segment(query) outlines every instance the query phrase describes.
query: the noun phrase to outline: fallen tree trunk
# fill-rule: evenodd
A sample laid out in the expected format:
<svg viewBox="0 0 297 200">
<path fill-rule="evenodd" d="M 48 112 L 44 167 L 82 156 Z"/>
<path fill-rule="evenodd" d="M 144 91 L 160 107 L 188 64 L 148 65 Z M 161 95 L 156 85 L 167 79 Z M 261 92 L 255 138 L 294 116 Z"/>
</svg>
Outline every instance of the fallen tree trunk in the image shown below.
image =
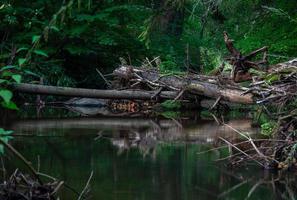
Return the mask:
<svg viewBox="0 0 297 200">
<path fill-rule="evenodd" d="M 134 68 L 130 66 L 122 66 L 114 71 L 114 75 L 131 83 L 128 85 L 136 85 L 139 83 L 143 83 L 154 89 L 163 88 L 169 90 L 178 91 L 179 95 L 176 95 L 175 100 L 182 96 L 183 93 L 187 93 L 189 97 L 189 95 L 197 96 L 201 96 L 205 98 L 219 99 L 234 103 L 248 104 L 252 104 L 255 102 L 254 98 L 252 94 L 244 94 L 247 89 L 239 86 L 239 85 L 234 83 L 228 84 L 224 81 L 220 81 L 218 77 L 211 76 L 189 75 L 180 76 L 172 75 L 164 75 L 160 74 L 157 70 L 153 69 L 146 69 Z"/>
<path fill-rule="evenodd" d="M 147 69 L 145 68 L 137 68 L 129 66 L 121 66 L 114 71 L 114 76 L 119 79 L 120 83 L 124 82 L 126 86 L 126 90 L 104 90 L 61 87 L 50 86 L 30 84 L 20 83 L 22 84 L 11 84 L 10 87 L 15 91 L 34 94 L 49 95 L 56 95 L 74 97 L 82 97 L 104 99 L 127 99 L 140 100 L 163 99 L 181 99 L 193 101 L 198 98 L 200 102 L 203 99 L 212 99 L 216 100 L 215 105 L 221 101 L 244 104 L 269 103 L 283 102 L 288 100 L 292 97 L 296 97 L 296 78 L 297 76 L 296 59 L 288 62 L 277 65 L 270 70 L 272 77 L 267 80 L 267 74 L 264 78 L 259 77 L 252 82 L 249 87 L 242 87 L 238 84 L 233 82 L 230 78 L 222 76 L 207 76 L 192 74 L 178 76 L 171 74 L 164 75 L 154 68 Z M 136 91 L 135 86 L 141 86 Z M 277 76 L 277 80 L 273 79 Z"/>
<path fill-rule="evenodd" d="M 65 87 L 61 87 L 41 85 L 21 83 L 19 84 L 11 84 L 10 87 L 13 90 L 19 92 L 32 94 L 49 95 L 65 96 L 72 97 L 83 97 L 103 99 L 131 99 L 148 100 L 152 99 L 156 92 L 154 91 L 127 90 L 107 90 L 87 89 L 77 88 Z M 174 91 L 163 91 L 159 94 L 161 99 L 173 99 L 178 93 Z"/>
<path fill-rule="evenodd" d="M 159 92 L 155 91 L 135 90 L 106 90 L 88 89 L 65 87 L 61 87 L 41 85 L 21 83 L 19 84 L 14 84 L 10 85 L 10 88 L 15 91 L 24 93 L 44 95 L 52 95 L 74 97 L 82 97 L 104 99 L 123 99 L 146 100 L 150 100 L 154 98 L 157 93 L 159 99 L 175 99 L 179 95 L 179 91 L 163 91 Z M 240 95 L 245 91 L 236 89 L 221 89 L 218 85 L 194 81 L 187 86 L 187 90 L 191 91 L 192 95 L 192 96 L 198 95 L 202 95 L 207 97 L 214 98 L 222 97 L 222 100 L 235 103 L 252 104 L 253 102 L 251 95 Z M 181 82 L 175 81 L 175 86 Z M 188 95 L 189 98 L 191 95 Z"/>
</svg>

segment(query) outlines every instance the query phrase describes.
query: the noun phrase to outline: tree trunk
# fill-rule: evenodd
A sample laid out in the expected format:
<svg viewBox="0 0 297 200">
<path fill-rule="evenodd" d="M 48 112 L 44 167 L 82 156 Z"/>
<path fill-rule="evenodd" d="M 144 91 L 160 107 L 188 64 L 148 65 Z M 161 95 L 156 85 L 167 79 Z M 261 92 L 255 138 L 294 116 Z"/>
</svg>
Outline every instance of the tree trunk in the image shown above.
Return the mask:
<svg viewBox="0 0 297 200">
<path fill-rule="evenodd" d="M 138 82 L 144 83 L 152 87 L 162 87 L 167 89 L 165 90 L 173 90 L 181 92 L 185 92 L 189 95 L 200 96 L 214 99 L 221 98 L 221 99 L 229 102 L 247 104 L 254 104 L 253 94 L 249 94 L 243 95 L 247 88 L 243 88 L 238 85 L 234 83 L 230 84 L 226 84 L 228 80 L 224 81 L 220 81 L 217 77 L 211 76 L 188 75 L 184 76 L 168 75 L 162 75 L 155 70 L 149 70 L 134 68 L 130 66 L 122 66 L 114 71 L 114 75 L 127 81 L 130 81 L 132 86 L 133 85 Z"/>
<path fill-rule="evenodd" d="M 10 85 L 10 88 L 15 91 L 20 92 L 32 94 L 53 95 L 61 96 L 76 97 L 98 98 L 99 99 L 129 99 L 150 100 L 154 96 L 156 92 L 154 91 L 127 90 L 107 90 L 87 89 L 77 88 L 65 87 L 61 87 L 41 85 L 21 83 L 19 84 L 14 84 Z M 177 94 L 177 92 L 171 91 L 163 91 L 159 94 L 161 99 L 173 99 Z"/>
</svg>

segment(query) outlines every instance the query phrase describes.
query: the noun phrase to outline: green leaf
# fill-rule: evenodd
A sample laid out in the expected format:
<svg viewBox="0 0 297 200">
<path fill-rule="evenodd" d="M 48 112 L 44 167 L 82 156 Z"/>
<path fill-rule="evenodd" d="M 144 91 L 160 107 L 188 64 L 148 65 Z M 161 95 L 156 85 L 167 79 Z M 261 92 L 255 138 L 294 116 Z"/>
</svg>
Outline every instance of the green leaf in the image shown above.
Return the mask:
<svg viewBox="0 0 297 200">
<path fill-rule="evenodd" d="M 18 53 L 22 51 L 28 50 L 28 48 L 24 47 L 19 48 L 16 52 Z"/>
<path fill-rule="evenodd" d="M 48 57 L 48 54 L 41 50 L 34 50 L 33 52 L 38 55 L 45 56 L 43 57 Z"/>
<path fill-rule="evenodd" d="M 10 130 L 9 131 L 5 130 L 2 128 L 0 128 L 0 135 L 6 134 L 5 135 L 11 134 L 14 132 Z"/>
<path fill-rule="evenodd" d="M 7 66 L 5 66 L 0 69 L 0 72 L 3 71 L 11 69 L 16 69 L 19 67 L 15 66 L 9 65 Z"/>
<path fill-rule="evenodd" d="M 2 73 L 1 77 L 10 77 L 15 74 L 10 71 L 5 71 L 3 72 Z"/>
<path fill-rule="evenodd" d="M 32 38 L 32 44 L 36 43 L 41 37 L 40 35 L 34 35 Z"/>
<path fill-rule="evenodd" d="M 18 110 L 18 108 L 14 102 L 11 101 L 9 102 L 8 103 L 4 102 L 1 103 L 2 107 L 12 110 Z"/>
<path fill-rule="evenodd" d="M 0 84 L 5 83 L 8 81 L 4 79 L 0 79 Z"/>
<path fill-rule="evenodd" d="M 23 64 L 26 62 L 26 58 L 19 58 L 18 61 L 19 66 L 25 65 Z"/>
<path fill-rule="evenodd" d="M 59 28 L 55 26 L 50 26 L 50 30 L 51 29 L 55 31 L 59 32 Z"/>
<path fill-rule="evenodd" d="M 268 74 L 265 78 L 265 82 L 266 80 L 268 84 L 270 84 L 276 81 L 280 80 L 280 74 Z"/>
<path fill-rule="evenodd" d="M 11 91 L 7 90 L 3 89 L 5 90 L 0 90 L 0 95 L 4 101 L 5 103 L 9 103 L 13 95 Z"/>
<path fill-rule="evenodd" d="M 12 79 L 17 83 L 20 83 L 21 81 L 21 75 L 15 74 L 16 75 L 12 75 Z"/>
<path fill-rule="evenodd" d="M 41 77 L 39 75 L 33 72 L 28 70 L 24 70 L 24 73 L 30 75 L 37 77 Z"/>
</svg>

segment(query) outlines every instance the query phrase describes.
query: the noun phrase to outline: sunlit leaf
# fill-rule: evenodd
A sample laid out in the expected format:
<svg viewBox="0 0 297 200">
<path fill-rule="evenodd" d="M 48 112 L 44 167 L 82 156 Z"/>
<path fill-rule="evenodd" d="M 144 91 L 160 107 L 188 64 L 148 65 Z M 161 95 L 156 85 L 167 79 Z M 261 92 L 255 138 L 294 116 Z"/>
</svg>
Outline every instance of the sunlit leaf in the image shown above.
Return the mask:
<svg viewBox="0 0 297 200">
<path fill-rule="evenodd" d="M 13 133 L 13 131 L 9 130 L 5 130 L 2 128 L 0 128 L 0 135 L 4 135 L 2 134 L 8 135 Z"/>
<path fill-rule="evenodd" d="M 7 103 L 6 102 L 2 102 L 1 105 L 2 107 L 12 110 L 18 110 L 18 108 L 14 102 L 11 101 Z"/>
<path fill-rule="evenodd" d="M 38 55 L 45 56 L 43 57 L 48 57 L 48 54 L 45 52 L 41 50 L 34 50 L 33 52 Z"/>
<path fill-rule="evenodd" d="M 13 95 L 11 91 L 3 89 L 4 90 L 0 90 L 0 97 L 2 97 L 2 99 L 3 99 L 5 103 L 9 103 Z"/>
<path fill-rule="evenodd" d="M 24 47 L 19 48 L 16 52 L 18 53 L 22 51 L 28 50 L 28 48 Z"/>
<path fill-rule="evenodd" d="M 19 58 L 18 61 L 19 66 L 23 66 L 26 61 L 26 59 L 24 58 Z"/>
<path fill-rule="evenodd" d="M 12 75 L 12 78 L 15 82 L 20 83 L 21 81 L 21 75 L 15 74 L 16 75 Z"/>
<path fill-rule="evenodd" d="M 50 30 L 51 29 L 58 32 L 60 31 L 58 27 L 54 26 L 50 26 Z"/>
<path fill-rule="evenodd" d="M 32 38 L 32 44 L 36 43 L 41 37 L 40 35 L 34 35 Z"/>
</svg>

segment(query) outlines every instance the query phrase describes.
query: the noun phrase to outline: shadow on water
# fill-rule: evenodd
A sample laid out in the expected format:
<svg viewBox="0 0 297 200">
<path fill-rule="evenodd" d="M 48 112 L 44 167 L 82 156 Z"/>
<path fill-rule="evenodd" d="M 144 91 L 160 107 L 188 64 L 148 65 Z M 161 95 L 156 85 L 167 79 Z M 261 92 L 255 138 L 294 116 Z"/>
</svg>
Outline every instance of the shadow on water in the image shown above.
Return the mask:
<svg viewBox="0 0 297 200">
<path fill-rule="evenodd" d="M 36 118 L 32 117 L 13 120 L 6 124 L 6 128 L 14 130 L 15 136 L 9 142 L 36 166 L 40 165 L 41 171 L 64 180 L 70 185 L 79 190 L 83 187 L 89 176 L 91 171 L 95 171 L 91 184 L 91 193 L 92 199 L 216 199 L 282 199 L 293 198 L 296 193 L 295 176 L 265 172 L 254 166 L 248 166 L 244 169 L 229 169 L 225 166 L 213 161 L 227 155 L 227 148 L 198 155 L 197 153 L 222 144 L 219 140 L 219 136 L 233 140 L 239 139 L 239 135 L 229 128 L 218 125 L 213 119 L 196 117 L 191 119 L 187 118 L 178 119 L 129 117 L 78 117 L 74 116 L 58 118 Z M 228 119 L 227 123 L 238 130 L 255 134 L 259 130 L 252 128 L 252 120 L 245 118 Z M 5 154 L 7 169 L 13 170 L 19 163 L 10 158 L 9 154 Z M 74 199 L 73 194 L 63 190 L 61 195 L 62 199 Z"/>
</svg>

